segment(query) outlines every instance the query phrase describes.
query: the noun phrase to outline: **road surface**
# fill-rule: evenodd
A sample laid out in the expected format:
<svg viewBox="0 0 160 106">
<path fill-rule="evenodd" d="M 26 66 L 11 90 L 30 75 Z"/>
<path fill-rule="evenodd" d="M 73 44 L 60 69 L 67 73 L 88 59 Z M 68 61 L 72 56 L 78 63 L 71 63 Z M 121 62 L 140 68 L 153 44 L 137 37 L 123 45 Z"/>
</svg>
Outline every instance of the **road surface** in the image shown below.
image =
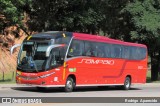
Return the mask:
<svg viewBox="0 0 160 106">
<path fill-rule="evenodd" d="M 35 87 L 21 86 L 13 84 L 10 85 L 6 84 L 3 85 L 2 83 L 0 86 L 0 97 L 22 97 L 38 97 L 36 98 L 43 97 L 52 97 L 56 98 L 61 97 L 69 98 L 70 97 L 79 97 L 83 98 L 90 97 L 111 97 L 110 100 L 113 97 L 119 97 L 123 98 L 126 97 L 126 99 L 130 99 L 129 100 L 135 97 L 141 97 L 139 98 L 148 97 L 152 97 L 151 99 L 157 98 L 157 96 L 160 100 L 160 84 L 158 83 L 150 83 L 146 84 L 138 85 L 133 85 L 130 90 L 126 91 L 122 90 L 121 88 L 113 87 L 106 88 L 90 87 L 80 87 L 70 93 L 66 93 L 62 90 L 64 89 L 55 88 L 51 88 L 44 91 L 38 91 Z M 88 106 L 106 106 L 106 104 L 109 106 L 111 105 L 114 106 L 119 106 L 123 105 L 124 106 L 128 106 L 128 105 L 128 103 L 90 103 L 89 102 Z M 76 103 L 63 103 L 59 103 L 48 104 L 47 105 L 51 106 L 55 105 L 53 106 L 82 106 L 82 103 L 74 104 Z M 132 101 L 134 103 L 130 103 L 129 105 L 132 106 L 151 106 L 149 105 L 156 106 L 160 106 L 160 103 L 137 103 L 136 105 L 134 101 Z M 44 106 L 47 104 L 42 104 L 38 104 L 38 106 Z M 4 106 L 11 105 L 9 104 L 5 105 L 3 103 Z M 37 106 L 37 104 L 33 104 L 33 106 Z M 18 104 L 18 106 L 20 106 L 23 104 Z M 117 99 L 118 98 L 114 98 L 112 99 Z M 15 105 L 17 106 L 17 104 L 13 104 Z M 65 98 L 61 98 L 63 99 Z M 75 98 L 71 98 L 73 99 Z M 83 105 L 85 105 L 84 103 Z"/>
</svg>

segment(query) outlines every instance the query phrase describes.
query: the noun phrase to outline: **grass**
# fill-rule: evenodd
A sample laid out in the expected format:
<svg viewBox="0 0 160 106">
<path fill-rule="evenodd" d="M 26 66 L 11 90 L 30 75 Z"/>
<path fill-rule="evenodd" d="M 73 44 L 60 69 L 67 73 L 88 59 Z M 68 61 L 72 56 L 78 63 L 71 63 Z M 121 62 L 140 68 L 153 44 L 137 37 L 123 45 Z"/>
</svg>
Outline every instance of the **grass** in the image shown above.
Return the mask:
<svg viewBox="0 0 160 106">
<path fill-rule="evenodd" d="M 4 72 L 6 73 L 0 72 L 0 84 L 6 84 L 15 83 L 15 72 Z"/>
</svg>

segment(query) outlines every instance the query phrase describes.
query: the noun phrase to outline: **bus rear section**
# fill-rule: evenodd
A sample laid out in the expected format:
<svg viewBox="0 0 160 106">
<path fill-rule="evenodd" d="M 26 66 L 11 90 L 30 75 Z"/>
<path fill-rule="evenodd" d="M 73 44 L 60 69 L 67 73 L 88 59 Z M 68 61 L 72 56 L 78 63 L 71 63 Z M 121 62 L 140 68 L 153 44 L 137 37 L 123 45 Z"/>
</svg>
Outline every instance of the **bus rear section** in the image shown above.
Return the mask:
<svg viewBox="0 0 160 106">
<path fill-rule="evenodd" d="M 146 82 L 147 62 L 147 49 L 145 45 L 136 45 L 128 43 L 129 44 L 127 44 L 123 42 L 117 43 L 109 41 L 108 39 L 104 42 L 102 42 L 100 38 L 100 40 L 90 40 L 90 38 L 86 39 L 86 37 L 84 38 L 80 37 L 82 38 L 76 37 L 78 38 L 73 39 L 67 56 L 67 60 L 68 70 L 73 73 L 76 77 L 76 86 L 111 86 L 115 85 L 119 86 L 123 86 L 123 88 L 127 90 L 130 89 L 131 84 L 144 83 Z"/>
</svg>

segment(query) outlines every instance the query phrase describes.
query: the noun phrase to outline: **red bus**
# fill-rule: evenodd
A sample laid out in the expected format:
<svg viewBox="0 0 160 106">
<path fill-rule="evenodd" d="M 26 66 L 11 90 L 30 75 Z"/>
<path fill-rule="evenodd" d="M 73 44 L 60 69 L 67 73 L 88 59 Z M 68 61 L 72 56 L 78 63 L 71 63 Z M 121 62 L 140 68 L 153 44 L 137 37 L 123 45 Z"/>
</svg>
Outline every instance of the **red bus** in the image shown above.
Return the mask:
<svg viewBox="0 0 160 106">
<path fill-rule="evenodd" d="M 123 42 L 123 41 L 111 39 L 103 36 L 92 35 L 88 34 L 67 32 L 53 31 L 49 31 L 51 32 L 46 32 L 35 34 L 26 38 L 21 45 L 17 61 L 16 82 L 18 84 L 25 84 L 35 86 L 40 89 L 40 88 L 53 87 L 63 87 L 66 92 L 71 92 L 75 87 L 82 86 L 114 86 L 112 85 L 122 86 L 126 90 L 130 89 L 131 84 L 142 83 L 146 83 L 147 61 L 147 47 L 142 44 Z M 20 45 L 16 45 L 11 48 L 12 53 L 14 48 Z"/>
</svg>

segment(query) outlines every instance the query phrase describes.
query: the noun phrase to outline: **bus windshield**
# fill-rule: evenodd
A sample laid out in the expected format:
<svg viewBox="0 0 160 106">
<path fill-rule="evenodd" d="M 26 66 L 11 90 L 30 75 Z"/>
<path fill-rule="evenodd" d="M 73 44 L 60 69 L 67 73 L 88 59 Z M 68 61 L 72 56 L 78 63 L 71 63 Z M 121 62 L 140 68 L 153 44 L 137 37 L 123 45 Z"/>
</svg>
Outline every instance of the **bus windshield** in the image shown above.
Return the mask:
<svg viewBox="0 0 160 106">
<path fill-rule="evenodd" d="M 47 70 L 51 68 L 51 67 L 53 68 L 58 66 L 62 64 L 62 61 L 59 61 L 64 59 L 64 54 L 62 58 L 62 55 L 58 55 L 60 56 L 58 57 L 57 53 L 55 52 L 63 53 L 62 52 L 64 53 L 63 49 L 53 48 L 51 55 L 52 56 L 47 57 L 46 55 L 46 51 L 49 46 L 51 45 L 50 42 L 45 41 L 41 42 L 35 41 L 26 41 L 28 42 L 24 42 L 21 48 L 18 58 L 18 69 L 22 71 L 23 72 L 42 72 Z M 54 58 L 54 62 L 52 58 L 51 60 L 51 57 L 56 57 L 56 59 Z M 51 64 L 51 61 L 53 61 L 54 63 Z M 56 49 L 56 52 L 55 51 Z"/>
</svg>

